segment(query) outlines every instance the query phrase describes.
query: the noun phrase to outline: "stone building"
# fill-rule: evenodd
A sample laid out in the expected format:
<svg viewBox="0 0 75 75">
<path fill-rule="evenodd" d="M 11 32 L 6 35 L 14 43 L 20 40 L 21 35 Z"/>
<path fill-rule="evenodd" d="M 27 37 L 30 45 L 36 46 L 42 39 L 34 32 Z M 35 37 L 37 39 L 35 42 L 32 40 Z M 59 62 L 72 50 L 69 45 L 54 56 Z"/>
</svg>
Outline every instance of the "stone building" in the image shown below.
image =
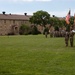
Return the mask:
<svg viewBox="0 0 75 75">
<path fill-rule="evenodd" d="M 28 16 L 26 12 L 24 15 L 19 15 L 11 14 L 7 14 L 4 12 L 3 11 L 1 15 L 0 13 L 0 35 L 4 35 L 13 34 L 11 33 L 18 35 L 19 33 L 19 29 L 22 24 L 30 25 L 29 18 L 32 16 Z"/>
</svg>

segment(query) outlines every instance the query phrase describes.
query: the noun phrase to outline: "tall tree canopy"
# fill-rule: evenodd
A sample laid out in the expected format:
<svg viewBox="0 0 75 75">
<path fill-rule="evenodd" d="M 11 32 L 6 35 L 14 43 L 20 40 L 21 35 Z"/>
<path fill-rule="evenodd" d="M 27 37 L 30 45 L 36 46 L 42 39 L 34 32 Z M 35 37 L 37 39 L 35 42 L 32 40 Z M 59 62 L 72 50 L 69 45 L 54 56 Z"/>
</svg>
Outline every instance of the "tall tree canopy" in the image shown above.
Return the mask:
<svg viewBox="0 0 75 75">
<path fill-rule="evenodd" d="M 65 20 L 61 20 L 57 17 L 51 17 L 50 20 L 50 24 L 55 27 L 56 26 L 62 27 L 64 24 Z"/>
<path fill-rule="evenodd" d="M 71 16 L 70 20 L 70 24 L 73 25 L 74 23 L 74 16 Z"/>
<path fill-rule="evenodd" d="M 41 11 L 38 11 L 32 14 L 34 15 L 30 18 L 30 22 L 35 24 L 38 25 L 43 25 L 45 27 L 48 23 L 49 25 L 50 18 L 50 14 L 48 12 L 40 10 Z"/>
</svg>

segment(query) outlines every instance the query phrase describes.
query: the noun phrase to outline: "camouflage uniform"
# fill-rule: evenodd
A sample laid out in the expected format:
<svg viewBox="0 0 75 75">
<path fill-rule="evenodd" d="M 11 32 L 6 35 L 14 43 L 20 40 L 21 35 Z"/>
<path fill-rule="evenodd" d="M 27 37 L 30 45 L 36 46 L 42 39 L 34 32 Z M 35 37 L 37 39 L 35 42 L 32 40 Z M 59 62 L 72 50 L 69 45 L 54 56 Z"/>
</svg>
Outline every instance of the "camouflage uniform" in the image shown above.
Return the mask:
<svg viewBox="0 0 75 75">
<path fill-rule="evenodd" d="M 70 29 L 70 25 L 67 25 L 66 28 L 65 38 L 65 42 L 66 46 L 68 46 L 69 36 Z"/>
<path fill-rule="evenodd" d="M 73 47 L 73 38 L 74 34 L 71 30 L 70 32 L 70 46 Z"/>
<path fill-rule="evenodd" d="M 68 42 L 70 38 L 70 46 L 73 47 L 73 39 L 74 33 L 72 32 L 73 28 L 73 27 L 68 26 L 67 33 L 66 31 L 65 38 L 65 42 L 66 46 L 68 46 Z"/>
<path fill-rule="evenodd" d="M 48 32 L 48 28 L 45 28 L 44 31 L 46 39 L 47 38 Z"/>
<path fill-rule="evenodd" d="M 47 39 L 47 32 L 45 32 L 45 36 Z"/>
<path fill-rule="evenodd" d="M 73 26 L 71 26 L 70 29 L 70 46 L 73 47 L 73 43 L 74 39 L 73 40 L 74 34 L 72 30 L 73 30 Z"/>
<path fill-rule="evenodd" d="M 66 32 L 65 37 L 65 42 L 66 46 L 68 46 L 69 36 L 69 32 Z"/>
<path fill-rule="evenodd" d="M 55 36 L 54 35 L 54 27 L 52 25 L 49 30 L 50 36 L 51 37 Z"/>
</svg>

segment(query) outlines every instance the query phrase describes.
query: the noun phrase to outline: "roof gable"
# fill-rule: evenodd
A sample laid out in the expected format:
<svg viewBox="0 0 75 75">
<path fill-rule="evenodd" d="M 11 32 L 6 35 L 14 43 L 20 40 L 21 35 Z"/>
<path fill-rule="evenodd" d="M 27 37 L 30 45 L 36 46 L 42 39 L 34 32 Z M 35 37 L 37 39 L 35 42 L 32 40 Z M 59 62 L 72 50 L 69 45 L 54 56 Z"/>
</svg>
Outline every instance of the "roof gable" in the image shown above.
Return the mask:
<svg viewBox="0 0 75 75">
<path fill-rule="evenodd" d="M 21 15 L 11 14 L 0 14 L 0 19 L 4 19 L 8 20 L 6 19 L 11 20 L 30 20 L 28 19 L 32 16 L 25 15 Z"/>
</svg>

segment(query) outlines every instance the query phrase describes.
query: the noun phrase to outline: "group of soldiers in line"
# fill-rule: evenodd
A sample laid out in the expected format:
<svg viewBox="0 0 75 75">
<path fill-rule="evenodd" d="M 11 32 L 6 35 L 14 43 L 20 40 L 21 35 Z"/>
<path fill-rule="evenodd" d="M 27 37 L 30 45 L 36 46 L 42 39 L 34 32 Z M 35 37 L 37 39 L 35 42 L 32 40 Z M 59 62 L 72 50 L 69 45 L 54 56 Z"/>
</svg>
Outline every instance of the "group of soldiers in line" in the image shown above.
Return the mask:
<svg viewBox="0 0 75 75">
<path fill-rule="evenodd" d="M 64 37 L 65 35 L 65 29 L 58 28 L 60 29 L 55 30 L 53 26 L 52 25 L 49 29 L 47 28 L 45 28 L 44 33 L 45 31 L 45 36 L 47 39 L 47 35 L 50 34 L 50 37 Z"/>
<path fill-rule="evenodd" d="M 74 32 L 71 30 L 73 30 L 73 26 L 69 26 L 65 29 L 60 29 L 58 30 L 60 31 L 54 30 L 53 26 L 52 29 L 51 27 L 49 31 L 46 29 L 45 30 L 45 36 L 47 39 L 48 31 L 49 33 L 51 38 L 52 37 L 65 37 L 65 44 L 67 48 L 69 41 L 70 39 L 70 46 L 73 47 L 74 36 Z"/>
</svg>

